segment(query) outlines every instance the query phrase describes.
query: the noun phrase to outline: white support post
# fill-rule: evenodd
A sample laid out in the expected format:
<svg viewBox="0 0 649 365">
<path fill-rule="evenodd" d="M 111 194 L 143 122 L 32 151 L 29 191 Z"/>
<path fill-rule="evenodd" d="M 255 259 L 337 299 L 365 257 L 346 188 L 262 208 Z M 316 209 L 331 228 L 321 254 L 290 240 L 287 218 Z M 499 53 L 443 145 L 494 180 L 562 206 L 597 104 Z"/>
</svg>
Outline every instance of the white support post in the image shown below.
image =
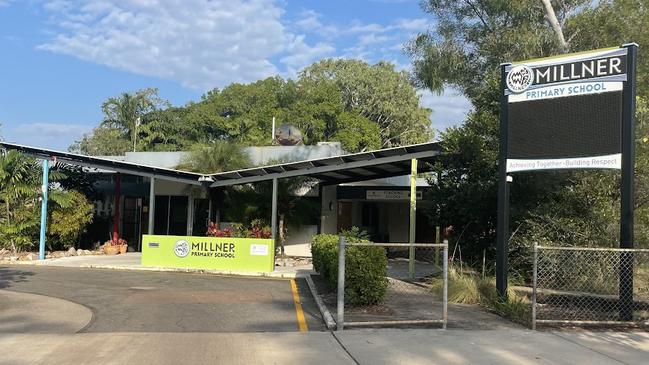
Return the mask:
<svg viewBox="0 0 649 365">
<path fill-rule="evenodd" d="M 150 180 L 149 202 L 148 223 L 148 234 L 153 236 L 154 232 L 155 212 L 155 177 L 151 175 Z"/>
<path fill-rule="evenodd" d="M 414 245 L 416 237 L 416 189 L 417 167 L 417 159 L 412 159 L 411 162 L 410 189 L 410 201 L 409 224 L 409 243 L 411 244 L 409 248 L 409 277 L 412 281 L 415 276 L 415 249 Z"/>
</svg>

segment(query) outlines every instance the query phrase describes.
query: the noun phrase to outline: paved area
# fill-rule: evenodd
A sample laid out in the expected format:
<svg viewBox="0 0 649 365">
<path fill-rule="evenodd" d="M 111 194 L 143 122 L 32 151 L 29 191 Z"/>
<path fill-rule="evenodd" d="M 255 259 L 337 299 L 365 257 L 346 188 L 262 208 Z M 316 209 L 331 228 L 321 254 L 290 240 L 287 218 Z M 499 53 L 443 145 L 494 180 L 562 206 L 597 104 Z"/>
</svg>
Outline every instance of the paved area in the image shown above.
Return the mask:
<svg viewBox="0 0 649 365">
<path fill-rule="evenodd" d="M 92 313 L 87 307 L 68 301 L 51 297 L 33 294 L 14 292 L 0 289 L 0 333 L 75 333 L 83 329 L 92 319 Z"/>
<path fill-rule="evenodd" d="M 428 364 L 492 364 L 496 365 L 561 364 L 569 365 L 582 364 L 596 365 L 611 364 L 646 364 L 649 357 L 649 333 L 613 333 L 605 332 L 561 333 L 537 332 L 522 329 L 478 331 L 452 330 L 383 330 L 350 330 L 334 335 L 328 332 L 236 333 L 85 333 L 69 335 L 23 334 L 0 334 L 0 348 L 7 349 L 0 358 L 0 364 L 182 364 L 312 364 L 316 365 L 347 364 L 379 365 L 386 364 L 405 364 L 409 365 Z"/>
<path fill-rule="evenodd" d="M 14 266 L 0 268 L 0 346 L 3 350 L 0 364 L 106 364 L 145 363 L 168 364 L 188 363 L 197 364 L 408 364 L 646 364 L 649 357 L 649 332 L 599 332 L 577 331 L 550 332 L 532 331 L 518 327 L 473 330 L 457 329 L 352 329 L 334 333 L 314 330 L 322 328 L 317 310 L 307 295 L 301 295 L 310 332 L 299 332 L 289 280 L 235 278 L 193 274 L 114 271 L 93 269 Z M 297 286 L 301 294 L 308 293 L 303 282 Z"/>
<path fill-rule="evenodd" d="M 344 331 L 339 337 L 354 358 L 361 364 L 561 364 L 571 365 L 580 364 L 646 364 L 649 357 L 649 333 L 565 332 L 559 333 L 534 331 L 523 329 L 495 330 L 447 330 L 385 330 Z"/>
<path fill-rule="evenodd" d="M 299 330 L 296 310 L 290 280 L 231 277 L 182 273 L 142 272 L 58 267 L 28 266 L 0 267 L 0 289 L 11 291 L 44 295 L 77 303 L 91 310 L 94 316 L 83 332 L 251 332 L 260 331 L 279 332 Z M 297 286 L 308 329 L 314 331 L 323 330 L 321 316 L 310 294 L 305 279 L 297 279 Z M 23 305 L 25 313 L 32 313 L 28 306 Z M 81 312 L 74 311 L 72 315 L 86 316 Z M 60 316 L 70 315 L 68 311 L 62 310 Z"/>
</svg>

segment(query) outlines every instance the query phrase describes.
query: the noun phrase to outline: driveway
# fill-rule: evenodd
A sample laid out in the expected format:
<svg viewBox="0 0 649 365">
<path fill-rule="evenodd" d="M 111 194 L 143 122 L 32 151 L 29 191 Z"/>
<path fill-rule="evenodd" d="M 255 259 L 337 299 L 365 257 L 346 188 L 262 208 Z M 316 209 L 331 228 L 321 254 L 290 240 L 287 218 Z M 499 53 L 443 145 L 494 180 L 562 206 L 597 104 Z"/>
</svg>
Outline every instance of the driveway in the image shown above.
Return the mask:
<svg viewBox="0 0 649 365">
<path fill-rule="evenodd" d="M 37 294 L 66 300 L 90 309 L 93 318 L 81 332 L 291 332 L 300 330 L 297 311 L 290 280 L 231 277 L 200 274 L 153 272 L 140 272 L 74 268 L 27 266 L 0 267 L 0 288 L 8 291 Z M 318 331 L 323 329 L 320 314 L 308 290 L 306 283 L 296 278 L 297 288 L 308 331 Z"/>
</svg>

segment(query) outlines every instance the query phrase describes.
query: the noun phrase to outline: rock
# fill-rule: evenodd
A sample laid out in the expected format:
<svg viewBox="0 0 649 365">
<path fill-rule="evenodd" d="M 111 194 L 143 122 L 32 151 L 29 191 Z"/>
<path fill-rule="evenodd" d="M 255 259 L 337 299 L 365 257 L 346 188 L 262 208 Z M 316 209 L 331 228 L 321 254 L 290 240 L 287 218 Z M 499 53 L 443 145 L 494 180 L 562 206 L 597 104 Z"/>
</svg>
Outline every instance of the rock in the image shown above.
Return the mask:
<svg viewBox="0 0 649 365">
<path fill-rule="evenodd" d="M 67 256 L 77 256 L 77 252 L 75 248 L 73 247 L 71 247 L 67 252 Z"/>
<path fill-rule="evenodd" d="M 10 255 L 9 260 L 13 262 L 18 260 L 18 256 L 11 256 Z"/>
<path fill-rule="evenodd" d="M 93 253 L 92 251 L 88 250 L 82 250 L 84 255 L 92 255 Z"/>
<path fill-rule="evenodd" d="M 36 255 L 32 253 L 29 253 L 23 257 L 23 260 L 28 261 L 32 261 L 36 259 L 37 257 Z"/>
<path fill-rule="evenodd" d="M 78 256 L 82 256 L 84 255 L 84 251 L 81 249 L 77 250 L 76 251 L 76 255 Z"/>
</svg>

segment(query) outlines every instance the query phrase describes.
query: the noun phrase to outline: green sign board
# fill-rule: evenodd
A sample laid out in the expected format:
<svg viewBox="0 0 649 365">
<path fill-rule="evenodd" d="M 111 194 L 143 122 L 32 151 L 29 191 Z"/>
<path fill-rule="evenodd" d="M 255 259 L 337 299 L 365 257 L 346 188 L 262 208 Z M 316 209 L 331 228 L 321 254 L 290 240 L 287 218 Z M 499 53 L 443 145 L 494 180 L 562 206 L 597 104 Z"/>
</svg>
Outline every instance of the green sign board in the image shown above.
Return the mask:
<svg viewBox="0 0 649 365">
<path fill-rule="evenodd" d="M 222 270 L 257 272 L 271 272 L 274 268 L 274 244 L 272 239 L 215 237 L 173 236 L 159 235 L 143 235 L 142 254 L 141 263 L 145 266 Z"/>
</svg>

